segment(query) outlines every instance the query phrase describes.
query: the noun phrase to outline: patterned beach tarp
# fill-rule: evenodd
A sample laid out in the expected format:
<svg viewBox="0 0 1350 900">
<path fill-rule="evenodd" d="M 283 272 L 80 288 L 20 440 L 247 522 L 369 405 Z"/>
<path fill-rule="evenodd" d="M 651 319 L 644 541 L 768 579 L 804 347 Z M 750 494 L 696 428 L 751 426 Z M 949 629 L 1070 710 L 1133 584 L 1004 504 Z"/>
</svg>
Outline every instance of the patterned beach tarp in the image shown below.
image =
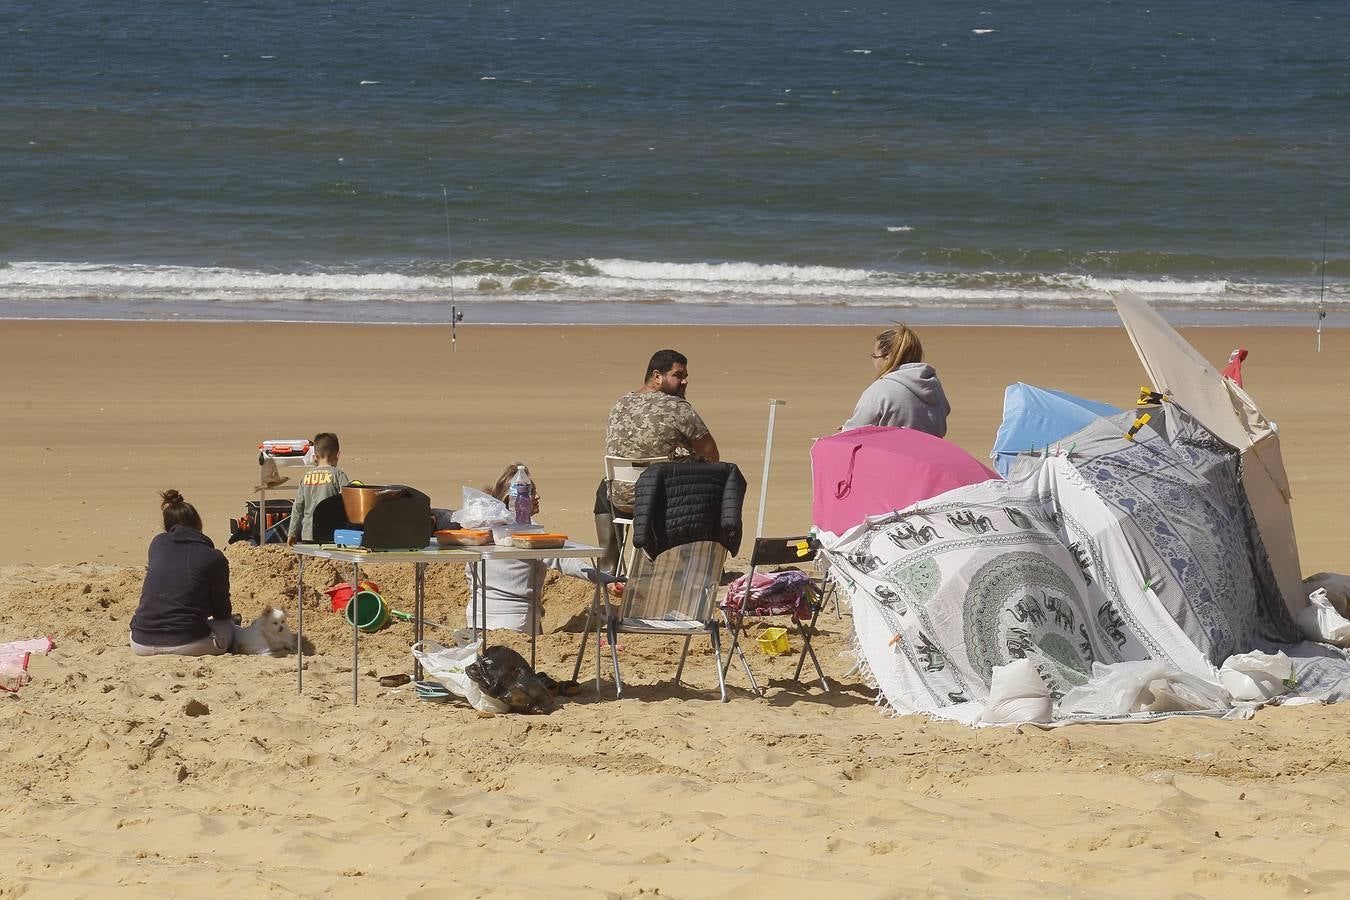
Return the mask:
<svg viewBox="0 0 1350 900">
<path fill-rule="evenodd" d="M 1094 663 L 1149 658 L 1146 643 L 1105 605 L 1105 598 L 1084 575 L 1082 563 L 1062 541 L 1033 483 L 987 482 L 955 490 L 852 532 L 831 554 L 836 573 L 852 603 L 857 646 L 886 702 L 898 712 L 934 711 L 971 703 L 955 717 L 975 716 L 987 697 L 993 668 L 1019 658 L 1031 658 L 1054 696 L 1086 681 Z"/>
<path fill-rule="evenodd" d="M 995 666 L 1030 658 L 1055 699 L 1088 680 L 1094 664 L 1157 659 L 1172 669 L 1209 680 L 1229 655 L 1254 649 L 1289 653 L 1303 682 L 1295 696 L 1326 699 L 1346 692 L 1350 669 L 1343 652 L 1304 642 L 1284 607 L 1241 485 L 1238 455 L 1178 408 L 1168 405 L 1130 441 L 1123 436 L 1135 419 L 1132 413 L 1098 420 L 1063 441 L 1067 454 L 1020 461 L 1010 481 L 965 486 L 852 530 L 830 548 L 830 559 L 853 609 L 856 647 L 886 704 L 898 712 L 928 712 L 972 723 L 979 720 Z"/>
<path fill-rule="evenodd" d="M 1099 586 L 1124 617 L 1139 616 L 1141 628 L 1156 637 L 1155 656 L 1168 659 L 1181 669 L 1200 675 L 1231 655 L 1267 643 L 1296 643 L 1303 637 L 1285 607 L 1243 490 L 1238 453 L 1196 422 L 1185 410 L 1171 403 L 1150 409 L 1151 419 L 1130 441 L 1123 438 L 1135 419 L 1131 412 L 1098 420 L 1063 440 L 1073 451 L 1039 466 L 1022 459 L 1014 469 L 1014 478 L 1024 474 L 1034 480 L 1044 501 L 1058 513 L 1063 540 L 1080 550 Z"/>
</svg>

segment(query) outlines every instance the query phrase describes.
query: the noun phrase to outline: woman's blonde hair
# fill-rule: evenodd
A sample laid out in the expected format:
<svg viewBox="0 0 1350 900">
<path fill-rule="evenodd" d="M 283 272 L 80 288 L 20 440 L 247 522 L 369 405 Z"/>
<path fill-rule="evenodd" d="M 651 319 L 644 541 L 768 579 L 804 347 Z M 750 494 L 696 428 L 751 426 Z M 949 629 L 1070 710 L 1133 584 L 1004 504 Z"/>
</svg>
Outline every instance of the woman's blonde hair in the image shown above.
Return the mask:
<svg viewBox="0 0 1350 900">
<path fill-rule="evenodd" d="M 905 364 L 919 362 L 923 362 L 923 349 L 919 338 L 913 330 L 903 323 L 897 323 L 897 327 L 879 333 L 875 338 L 880 354 L 885 357 L 885 368 L 877 377 L 878 379 Z"/>
<path fill-rule="evenodd" d="M 509 493 L 510 483 L 516 472 L 518 466 L 524 466 L 526 474 L 530 474 L 529 468 L 522 463 L 517 462 L 508 464 L 493 486 L 484 488 L 485 491 L 500 501 L 505 502 Z"/>
</svg>

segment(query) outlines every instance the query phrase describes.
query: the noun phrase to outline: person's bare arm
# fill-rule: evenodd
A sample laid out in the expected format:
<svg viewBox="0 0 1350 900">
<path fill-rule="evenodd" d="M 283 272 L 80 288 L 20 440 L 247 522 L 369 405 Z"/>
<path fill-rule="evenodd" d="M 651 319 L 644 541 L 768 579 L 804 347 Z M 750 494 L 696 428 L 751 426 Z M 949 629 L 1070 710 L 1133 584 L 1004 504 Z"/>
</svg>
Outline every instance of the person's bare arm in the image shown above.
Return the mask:
<svg viewBox="0 0 1350 900">
<path fill-rule="evenodd" d="M 701 437 L 690 442 L 690 448 L 697 456 L 709 462 L 720 462 L 720 454 L 716 441 L 710 432 Z"/>
</svg>

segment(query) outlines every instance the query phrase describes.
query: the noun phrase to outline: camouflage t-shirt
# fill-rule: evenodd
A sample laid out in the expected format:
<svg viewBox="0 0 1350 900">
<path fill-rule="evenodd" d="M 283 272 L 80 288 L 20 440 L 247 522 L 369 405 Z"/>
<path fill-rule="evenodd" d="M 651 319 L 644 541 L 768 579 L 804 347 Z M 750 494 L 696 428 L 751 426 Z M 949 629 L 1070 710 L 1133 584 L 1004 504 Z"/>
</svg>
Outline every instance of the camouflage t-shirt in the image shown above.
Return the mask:
<svg viewBox="0 0 1350 900">
<path fill-rule="evenodd" d="M 610 412 L 607 424 L 605 448 L 606 455 L 630 458 L 695 458 L 690 444 L 709 434 L 709 430 L 690 403 L 683 398 L 657 391 L 627 393 L 619 399 Z M 615 483 L 612 492 L 613 503 L 624 508 L 631 508 L 633 501 L 633 486 L 626 483 Z"/>
</svg>

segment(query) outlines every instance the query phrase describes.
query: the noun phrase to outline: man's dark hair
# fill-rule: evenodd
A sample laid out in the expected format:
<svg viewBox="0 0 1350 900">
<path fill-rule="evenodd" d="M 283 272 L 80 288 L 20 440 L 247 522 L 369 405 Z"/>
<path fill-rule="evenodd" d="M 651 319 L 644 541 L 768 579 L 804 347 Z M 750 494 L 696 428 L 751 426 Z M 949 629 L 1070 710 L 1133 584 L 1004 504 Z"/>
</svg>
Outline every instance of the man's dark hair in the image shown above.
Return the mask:
<svg viewBox="0 0 1350 900">
<path fill-rule="evenodd" d="M 669 349 L 664 349 L 656 352 L 651 358 L 644 375 L 643 382 L 648 380 L 653 371 L 658 371 L 663 375 L 668 374 L 675 364 L 688 365 L 687 357 L 677 351 Z"/>
<path fill-rule="evenodd" d="M 313 441 L 315 457 L 325 459 L 331 459 L 340 451 L 339 440 L 336 434 L 325 432 L 316 435 Z"/>
</svg>

